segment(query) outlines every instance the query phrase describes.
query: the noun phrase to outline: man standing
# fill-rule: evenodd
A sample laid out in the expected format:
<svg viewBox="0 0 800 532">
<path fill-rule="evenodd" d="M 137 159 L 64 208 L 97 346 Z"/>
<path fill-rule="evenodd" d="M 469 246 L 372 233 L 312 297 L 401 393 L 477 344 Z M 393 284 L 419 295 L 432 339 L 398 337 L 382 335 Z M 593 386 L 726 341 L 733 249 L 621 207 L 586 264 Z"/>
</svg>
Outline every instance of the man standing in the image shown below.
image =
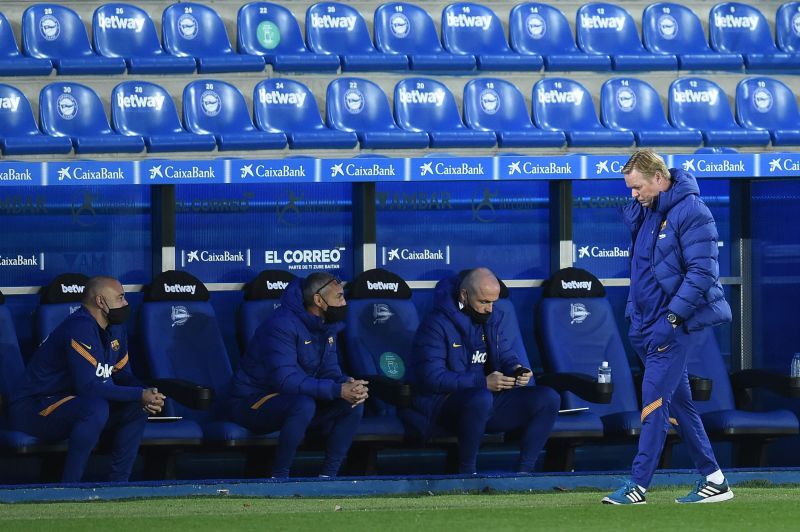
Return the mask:
<svg viewBox="0 0 800 532">
<path fill-rule="evenodd" d="M 297 448 L 309 428 L 327 435 L 326 453 L 320 477 L 331 477 L 337 474 L 350 446 L 363 414 L 363 404 L 368 396 L 367 382 L 344 376 L 339 366 L 336 336 L 342 330 L 347 308 L 341 281 L 327 272 L 311 273 L 306 279 L 295 279 L 287 287 L 281 299 L 281 307 L 258 328 L 232 379 L 220 409 L 224 416 L 256 433 L 280 432 L 272 473 L 275 478 L 287 478 Z"/>
<path fill-rule="evenodd" d="M 692 402 L 687 370 L 687 355 L 697 338 L 697 330 L 731 321 L 731 309 L 726 301 L 719 280 L 717 234 L 715 222 L 709 210 L 700 198 L 697 182 L 691 174 L 677 169 L 668 170 L 662 158 L 649 149 L 635 152 L 622 170 L 627 187 L 631 189 L 633 200 L 623 210 L 625 220 L 632 233 L 631 283 L 625 317 L 630 320 L 629 339 L 645 367 L 642 389 L 642 425 L 637 454 L 633 463 L 631 480 L 601 501 L 608 504 L 642 504 L 660 457 L 670 422 L 674 421 L 702 478 L 687 496 L 675 500 L 679 503 L 702 503 L 726 501 L 734 496 L 717 463 L 701 420 Z"/>
<path fill-rule="evenodd" d="M 522 429 L 521 453 L 516 470 L 525 473 L 532 472 L 538 455 L 546 442 L 558 414 L 561 397 L 551 388 L 540 386 L 528 386 L 532 373 L 513 350 L 502 311 L 492 308 L 500 294 L 500 284 L 494 274 L 486 268 L 476 268 L 462 276 L 456 275 L 441 281 L 436 285 L 434 309 L 420 325 L 413 345 L 410 368 L 411 380 L 415 386 L 414 411 L 423 416 L 404 415 L 405 422 L 427 439 L 435 423 L 458 435 L 459 473 L 476 474 L 476 461 L 481 439 L 485 432 L 503 432 Z"/>
<path fill-rule="evenodd" d="M 126 330 L 124 326 L 130 311 L 122 285 L 115 278 L 100 276 L 89 279 L 85 287 L 81 307 L 64 320 L 47 338 L 33 355 L 22 382 L 16 391 L 10 409 L 11 424 L 16 429 L 49 441 L 68 439 L 68 449 L 62 482 L 80 482 L 91 452 L 105 429 L 114 432 L 110 481 L 127 481 L 133 467 L 148 415 L 161 412 L 165 397 L 154 388 L 144 388 L 133 375 L 130 368 Z"/>
</svg>

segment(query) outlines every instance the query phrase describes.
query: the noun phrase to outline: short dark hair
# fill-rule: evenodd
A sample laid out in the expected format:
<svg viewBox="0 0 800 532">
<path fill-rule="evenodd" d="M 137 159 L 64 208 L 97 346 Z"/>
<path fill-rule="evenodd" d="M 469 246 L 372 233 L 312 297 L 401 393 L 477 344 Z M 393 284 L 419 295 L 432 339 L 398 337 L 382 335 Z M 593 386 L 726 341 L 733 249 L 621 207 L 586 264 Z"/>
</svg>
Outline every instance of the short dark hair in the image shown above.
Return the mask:
<svg viewBox="0 0 800 532">
<path fill-rule="evenodd" d="M 335 276 L 327 272 L 315 272 L 308 275 L 304 280 L 302 284 L 302 293 L 304 306 L 311 307 L 314 301 L 313 299 L 315 294 L 319 292 L 323 287 L 336 279 Z"/>
</svg>

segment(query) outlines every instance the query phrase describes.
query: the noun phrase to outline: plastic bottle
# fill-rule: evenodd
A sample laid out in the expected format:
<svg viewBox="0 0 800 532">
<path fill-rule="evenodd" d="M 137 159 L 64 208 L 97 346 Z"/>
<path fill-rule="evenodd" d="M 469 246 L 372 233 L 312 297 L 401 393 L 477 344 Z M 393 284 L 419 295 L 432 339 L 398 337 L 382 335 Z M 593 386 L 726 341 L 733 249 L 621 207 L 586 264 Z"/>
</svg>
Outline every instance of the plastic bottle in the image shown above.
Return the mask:
<svg viewBox="0 0 800 532">
<path fill-rule="evenodd" d="M 791 363 L 790 372 L 791 377 L 800 377 L 800 351 L 799 353 L 795 353 Z"/>
<path fill-rule="evenodd" d="M 603 361 L 598 369 L 598 374 L 597 383 L 612 383 L 611 370 L 607 361 Z M 797 362 L 800 364 L 800 361 Z"/>
</svg>

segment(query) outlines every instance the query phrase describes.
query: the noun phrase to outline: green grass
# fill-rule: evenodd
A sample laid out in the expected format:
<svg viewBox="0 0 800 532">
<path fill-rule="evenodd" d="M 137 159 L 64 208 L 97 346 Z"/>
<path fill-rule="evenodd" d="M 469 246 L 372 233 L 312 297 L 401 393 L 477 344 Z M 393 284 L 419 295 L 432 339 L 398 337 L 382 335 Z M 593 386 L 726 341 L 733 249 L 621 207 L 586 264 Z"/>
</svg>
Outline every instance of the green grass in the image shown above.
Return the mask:
<svg viewBox="0 0 800 532">
<path fill-rule="evenodd" d="M 390 532 L 395 530 L 430 531 L 565 530 L 723 530 L 727 528 L 732 532 L 762 530 L 798 530 L 800 521 L 800 487 L 736 487 L 733 501 L 717 504 L 695 505 L 676 505 L 672 499 L 687 492 L 689 488 L 662 488 L 650 490 L 647 506 L 618 507 L 599 504 L 602 492 L 577 492 L 481 495 L 445 495 L 404 497 L 304 499 L 300 498 L 276 499 L 226 498 L 151 499 L 110 502 L 8 504 L 0 504 L 0 530 L 7 532 L 22 530 L 123 532 L 129 530 L 140 532 L 157 530 L 202 532 L 206 531 L 321 530 L 328 531 L 345 530 Z"/>
</svg>

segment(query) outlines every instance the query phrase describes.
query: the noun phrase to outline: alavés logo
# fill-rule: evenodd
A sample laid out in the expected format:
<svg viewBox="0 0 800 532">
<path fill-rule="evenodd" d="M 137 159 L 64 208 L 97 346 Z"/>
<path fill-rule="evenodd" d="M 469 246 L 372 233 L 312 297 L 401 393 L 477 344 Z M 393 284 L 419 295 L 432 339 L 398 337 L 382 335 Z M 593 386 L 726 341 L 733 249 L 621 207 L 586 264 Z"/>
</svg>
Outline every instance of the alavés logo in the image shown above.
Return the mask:
<svg viewBox="0 0 800 532">
<path fill-rule="evenodd" d="M 487 176 L 486 169 L 482 163 L 470 163 L 465 161 L 458 163 L 429 161 L 421 164 L 419 168 L 420 172 L 420 176 L 432 175 L 437 176 L 461 176 L 468 175 Z"/>
<path fill-rule="evenodd" d="M 391 291 L 396 293 L 399 288 L 399 283 L 393 282 L 395 283 L 389 282 L 377 281 L 375 282 L 367 281 L 367 289 L 375 291 Z"/>
<path fill-rule="evenodd" d="M 570 303 L 570 311 L 569 315 L 570 319 L 570 324 L 580 324 L 584 322 L 591 314 L 583 303 Z"/>
<path fill-rule="evenodd" d="M 171 311 L 170 318 L 172 322 L 172 327 L 178 326 L 182 326 L 192 317 L 188 310 L 186 306 L 180 305 L 176 305 L 171 307 Z"/>
<path fill-rule="evenodd" d="M 17 111 L 21 99 L 18 95 L 13 95 L 8 97 L 0 97 L 0 110 L 6 111 L 7 110 L 13 113 Z"/>
<path fill-rule="evenodd" d="M 390 163 L 368 163 L 342 162 L 330 165 L 330 177 L 344 176 L 353 177 L 369 177 L 396 176 L 395 161 L 387 161 Z"/>
<path fill-rule="evenodd" d="M 135 93 L 131 94 L 126 94 L 122 91 L 117 92 L 117 106 L 123 108 L 136 111 L 141 110 L 143 111 L 149 109 L 161 110 L 165 100 L 165 95 L 160 93 L 152 95 L 139 94 Z"/>
<path fill-rule="evenodd" d="M 307 93 L 303 91 L 283 91 L 275 89 L 267 91 L 263 86 L 258 89 L 258 94 L 259 102 L 266 105 L 283 105 L 294 106 L 299 108 L 303 107 L 305 101 L 307 97 Z"/>
<path fill-rule="evenodd" d="M 547 27 L 544 18 L 537 13 L 532 13 L 527 16 L 525 23 L 526 30 L 529 36 L 534 39 L 540 39 L 545 36 Z"/>
<path fill-rule="evenodd" d="M 149 179 L 153 180 L 157 178 L 168 179 L 215 179 L 216 175 L 214 167 L 209 165 L 205 168 L 201 168 L 198 164 L 183 168 L 177 168 L 171 164 L 164 165 L 160 164 L 149 167 Z"/>
<path fill-rule="evenodd" d="M 78 106 L 76 99 L 71 94 L 63 93 L 57 98 L 56 105 L 57 112 L 62 119 L 66 120 L 71 120 L 77 116 Z"/>
<path fill-rule="evenodd" d="M 445 93 L 440 87 L 432 91 L 428 91 L 417 89 L 408 90 L 404 87 L 401 87 L 398 92 L 399 101 L 404 104 L 432 104 L 438 107 L 443 104 L 445 97 Z"/>
<path fill-rule="evenodd" d="M 581 259 L 589 257 L 594 258 L 610 258 L 629 257 L 629 250 L 615 246 L 611 248 L 602 248 L 598 246 L 576 246 L 577 250 L 577 259 Z"/>
<path fill-rule="evenodd" d="M 616 93 L 616 104 L 619 109 L 624 112 L 629 112 L 636 108 L 637 98 L 635 93 L 629 86 L 622 86 Z"/>
<path fill-rule="evenodd" d="M 575 88 L 571 90 L 565 91 L 554 89 L 545 90 L 542 86 L 537 91 L 537 101 L 542 104 L 571 104 L 575 106 L 580 106 L 585 95 L 585 91 L 580 88 Z"/>
<path fill-rule="evenodd" d="M 382 265 L 386 265 L 391 262 L 400 260 L 405 261 L 432 261 L 443 262 L 450 265 L 450 246 L 447 245 L 442 248 L 433 249 L 431 248 L 392 248 L 382 247 Z"/>
<path fill-rule="evenodd" d="M 32 181 L 32 175 L 30 169 L 25 168 L 22 172 L 13 168 L 0 168 L 0 181 Z"/>
<path fill-rule="evenodd" d="M 40 32 L 45 39 L 45 40 L 52 41 L 58 38 L 60 31 L 60 24 L 57 18 L 50 14 L 46 14 L 39 20 L 39 28 Z"/>
<path fill-rule="evenodd" d="M 193 284 L 189 285 L 174 284 L 170 284 L 164 283 L 163 288 L 165 293 L 188 294 L 194 295 L 196 291 L 197 286 Z"/>
<path fill-rule="evenodd" d="M 529 175 L 541 175 L 568 174 L 572 174 L 572 166 L 569 162 L 562 164 L 558 164 L 555 160 L 548 163 L 540 163 L 532 161 L 525 161 L 517 160 L 508 163 L 508 175 L 520 174 Z"/>
<path fill-rule="evenodd" d="M 312 13 L 310 19 L 312 28 L 319 29 L 344 29 L 351 32 L 354 28 L 357 20 L 355 16 L 335 16 L 328 14 L 320 15 L 316 13 Z"/>
<path fill-rule="evenodd" d="M 210 89 L 203 92 L 200 97 L 201 108 L 204 114 L 210 117 L 218 115 L 221 110 L 222 104 L 222 100 L 218 93 Z"/>
<path fill-rule="evenodd" d="M 185 39 L 190 40 L 194 39 L 197 35 L 199 31 L 199 25 L 196 19 L 190 13 L 185 13 L 179 17 L 177 23 L 180 36 Z"/>
<path fill-rule="evenodd" d="M 695 163 L 695 157 L 682 162 L 682 167 L 685 171 L 690 172 L 712 173 L 715 172 L 745 172 L 745 165 L 744 161 L 733 162 L 727 159 L 725 159 L 719 162 L 713 162 L 702 159 L 698 159 Z"/>
<path fill-rule="evenodd" d="M 676 19 L 672 16 L 668 14 L 662 14 L 657 21 L 657 27 L 660 35 L 667 40 L 672 40 L 677 36 L 678 30 L 678 25 Z"/>
<path fill-rule="evenodd" d="M 736 16 L 730 13 L 724 15 L 718 12 L 714 13 L 714 23 L 717 28 L 726 29 L 745 29 L 752 32 L 755 31 L 759 23 L 759 16 Z"/>
<path fill-rule="evenodd" d="M 798 36 L 800 36 L 800 13 L 795 13 L 792 18 L 791 22 L 791 26 L 794 34 Z"/>
<path fill-rule="evenodd" d="M 500 98 L 498 93 L 493 88 L 484 88 L 479 95 L 479 103 L 482 110 L 486 113 L 492 115 L 498 112 L 500 105 Z"/>
<path fill-rule="evenodd" d="M 410 32 L 411 26 L 410 22 L 407 16 L 401 12 L 394 12 L 389 19 L 389 24 L 390 30 L 395 37 L 402 39 L 408 36 Z"/>
<path fill-rule="evenodd" d="M 145 21 L 145 17 L 125 17 L 117 15 L 107 15 L 100 13 L 96 19 L 98 26 L 102 29 L 108 29 L 115 30 L 119 29 L 124 30 L 132 30 L 137 33 L 142 31 Z"/>
<path fill-rule="evenodd" d="M 492 22 L 492 15 L 471 15 L 467 13 L 454 13 L 451 11 L 447 11 L 445 23 L 448 27 L 455 28 L 477 28 L 485 31 L 489 29 Z"/>
<path fill-rule="evenodd" d="M 771 92 L 764 87 L 758 87 L 753 91 L 752 98 L 753 105 L 757 111 L 763 113 L 768 112 L 772 108 L 773 102 L 773 96 Z"/>
<path fill-rule="evenodd" d="M 37 268 L 41 271 L 44 271 L 44 253 L 39 251 L 38 257 L 36 253 L 27 254 L 5 255 L 0 254 L 0 267 L 33 267 Z"/>
<path fill-rule="evenodd" d="M 375 303 L 373 306 L 373 324 L 383 324 L 385 323 L 395 315 L 390 309 L 389 305 L 382 303 Z"/>
<path fill-rule="evenodd" d="M 250 163 L 243 165 L 240 169 L 240 178 L 244 179 L 248 177 L 271 178 L 306 177 L 306 170 L 305 166 L 301 166 L 293 167 L 288 164 L 280 164 L 277 166 L 268 166 L 261 164 Z"/>
<path fill-rule="evenodd" d="M 719 99 L 719 90 L 713 87 L 703 90 L 694 90 L 690 88 L 672 91 L 672 95 L 674 103 L 701 103 L 715 106 Z"/>
<path fill-rule="evenodd" d="M 342 252 L 347 248 L 343 247 L 337 247 L 329 249 L 286 249 L 282 253 L 277 250 L 269 250 L 265 251 L 265 264 L 286 264 L 289 270 L 333 269 L 341 269 Z"/>
<path fill-rule="evenodd" d="M 344 94 L 344 104 L 347 111 L 352 114 L 358 114 L 364 109 L 365 103 L 365 98 L 362 92 L 356 88 L 349 88 Z"/>
<path fill-rule="evenodd" d="M 237 250 L 233 251 L 229 250 L 217 251 L 201 250 L 197 249 L 193 250 L 181 250 L 181 266 L 184 267 L 188 264 L 199 262 L 204 263 L 215 262 L 226 262 L 243 263 L 250 267 L 250 248 L 243 250 Z"/>
<path fill-rule="evenodd" d="M 113 169 L 103 166 L 100 167 L 95 170 L 87 170 L 79 166 L 74 168 L 70 166 L 66 166 L 58 169 L 57 174 L 58 181 L 62 181 L 66 179 L 79 180 L 124 180 L 125 176 L 122 168 Z"/>
<path fill-rule="evenodd" d="M 626 19 L 624 16 L 610 17 L 602 16 L 598 14 L 590 15 L 582 12 L 580 19 L 581 26 L 583 29 L 594 30 L 606 30 L 610 29 L 620 32 L 624 29 Z"/>
</svg>

